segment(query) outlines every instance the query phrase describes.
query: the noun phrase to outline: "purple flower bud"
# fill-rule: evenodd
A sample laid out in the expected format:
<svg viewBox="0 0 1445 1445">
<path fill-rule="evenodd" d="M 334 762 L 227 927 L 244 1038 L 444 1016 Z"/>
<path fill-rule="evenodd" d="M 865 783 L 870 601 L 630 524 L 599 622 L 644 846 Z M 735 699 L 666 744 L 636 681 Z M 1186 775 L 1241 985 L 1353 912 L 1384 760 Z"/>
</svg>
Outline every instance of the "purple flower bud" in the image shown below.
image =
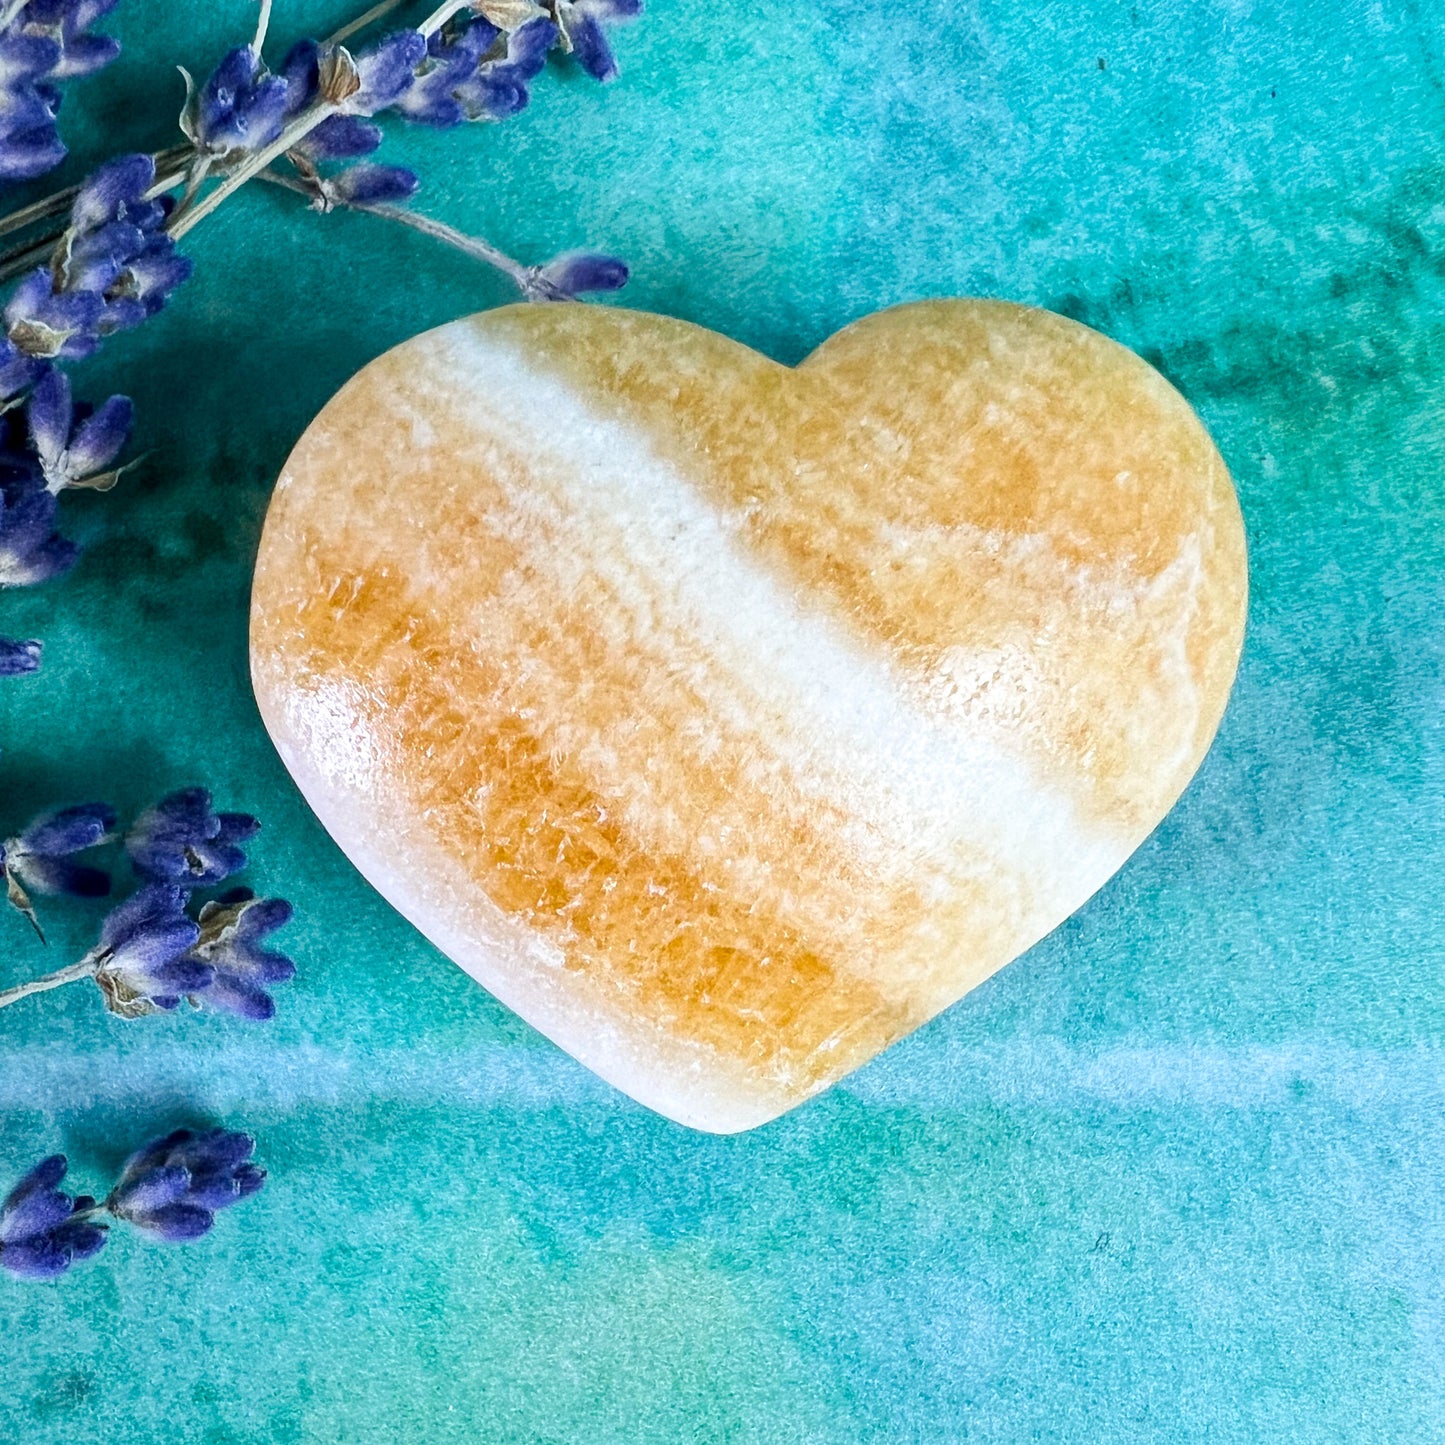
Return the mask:
<svg viewBox="0 0 1445 1445">
<path fill-rule="evenodd" d="M 573 54 L 587 72 L 602 83 L 617 77 L 618 67 L 603 25 L 632 18 L 641 12 L 641 0 L 560 0 L 557 9 L 558 17 Z"/>
<path fill-rule="evenodd" d="M 70 220 L 70 228 L 77 234 L 95 231 L 118 219 L 128 216 L 131 211 L 146 204 L 143 198 L 155 180 L 154 159 L 148 154 L 131 154 L 118 157 L 100 166 L 85 179 L 72 205 Z"/>
<path fill-rule="evenodd" d="M 303 39 L 295 44 L 283 59 L 279 73 L 286 86 L 283 120 L 290 120 L 300 113 L 317 98 L 320 48 L 315 40 Z"/>
<path fill-rule="evenodd" d="M 288 80 L 267 72 L 250 45 L 235 48 L 225 56 L 192 99 L 185 114 L 188 132 L 203 150 L 219 156 L 259 150 L 276 138 L 282 128 L 289 95 Z"/>
<path fill-rule="evenodd" d="M 103 870 L 74 862 L 71 856 L 106 842 L 115 823 L 115 812 L 107 804 L 82 804 L 46 813 L 31 822 L 19 835 L 0 844 L 0 876 L 9 879 L 9 900 L 34 921 L 25 893 L 60 894 L 89 897 L 105 896 L 110 890 L 110 875 Z"/>
<path fill-rule="evenodd" d="M 151 1011 L 156 998 L 171 998 L 204 990 L 213 979 L 213 969 L 186 956 L 199 937 L 199 927 L 184 911 L 186 891 L 173 885 L 150 883 L 107 915 L 94 956 L 97 967 L 95 977 L 110 1010 L 131 1018 Z"/>
<path fill-rule="evenodd" d="M 314 161 L 346 159 L 371 153 L 379 147 L 383 137 L 380 128 L 358 117 L 338 114 L 329 117 L 299 141 L 294 148 Z"/>
<path fill-rule="evenodd" d="M 411 85 L 416 70 L 427 54 L 427 40 L 418 31 L 407 29 L 387 36 L 370 51 L 355 58 L 359 88 L 341 103 L 346 112 L 353 115 L 369 116 L 392 105 Z"/>
<path fill-rule="evenodd" d="M 18 841 L 25 851 L 33 855 L 62 856 L 85 850 L 107 841 L 115 825 L 116 815 L 113 808 L 103 803 L 88 803 L 51 811 L 34 819 L 20 835 Z"/>
<path fill-rule="evenodd" d="M 284 899 L 257 899 L 242 888 L 203 906 L 199 918 L 201 937 L 191 955 L 212 968 L 215 976 L 203 996 L 205 1005 L 257 1022 L 274 1017 L 275 1005 L 266 988 L 292 979 L 297 971 L 292 959 L 263 945 L 262 941 L 292 918 L 292 906 Z"/>
<path fill-rule="evenodd" d="M 120 48 L 112 38 L 85 34 L 87 27 L 109 8 L 113 0 L 27 0 L 27 4 L 6 4 L 7 17 L 0 31 L 0 181 L 22 180 L 37 176 L 54 167 L 67 154 L 54 125 L 61 96 L 57 83 L 94 72 L 115 57 Z"/>
<path fill-rule="evenodd" d="M 629 278 L 629 267 L 619 258 L 599 253 L 571 252 L 560 256 L 532 273 L 529 294 L 533 293 L 540 299 L 571 299 L 583 293 L 614 291 L 625 285 Z"/>
<path fill-rule="evenodd" d="M 360 206 L 383 204 L 397 204 L 411 198 L 420 186 L 416 173 L 402 167 L 363 163 L 352 166 L 322 182 L 324 196 L 334 204 Z"/>
</svg>

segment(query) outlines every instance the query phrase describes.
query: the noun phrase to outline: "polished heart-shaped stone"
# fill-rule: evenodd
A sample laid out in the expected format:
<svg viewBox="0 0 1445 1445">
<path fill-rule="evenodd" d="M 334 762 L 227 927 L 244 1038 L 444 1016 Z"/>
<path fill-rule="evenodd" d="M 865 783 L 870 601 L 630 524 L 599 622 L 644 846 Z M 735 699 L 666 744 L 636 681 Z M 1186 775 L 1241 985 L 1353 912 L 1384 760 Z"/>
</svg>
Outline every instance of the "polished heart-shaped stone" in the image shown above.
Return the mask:
<svg viewBox="0 0 1445 1445">
<path fill-rule="evenodd" d="M 579 305 L 511 306 L 409 340 L 354 376 L 311 425 L 286 464 L 266 521 L 253 587 L 252 670 L 261 713 L 281 755 L 318 817 L 366 877 L 445 953 L 564 1049 L 635 1098 L 688 1125 L 726 1132 L 762 1123 L 825 1087 L 955 1001 L 1058 924 L 1115 872 L 1180 795 L 1215 734 L 1237 664 L 1246 610 L 1246 557 L 1240 513 L 1224 463 L 1188 404 L 1150 366 L 1099 333 L 1047 312 L 991 301 L 932 301 L 885 311 L 848 326 L 795 369 L 676 319 Z"/>
</svg>

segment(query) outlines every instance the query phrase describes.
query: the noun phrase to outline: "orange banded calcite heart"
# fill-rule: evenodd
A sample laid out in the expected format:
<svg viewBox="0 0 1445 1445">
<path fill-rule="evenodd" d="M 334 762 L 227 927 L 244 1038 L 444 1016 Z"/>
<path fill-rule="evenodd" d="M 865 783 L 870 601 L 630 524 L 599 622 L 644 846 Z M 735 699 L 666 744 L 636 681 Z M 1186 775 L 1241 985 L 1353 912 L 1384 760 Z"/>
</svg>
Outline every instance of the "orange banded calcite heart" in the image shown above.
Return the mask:
<svg viewBox="0 0 1445 1445">
<path fill-rule="evenodd" d="M 677 1121 L 722 1133 L 754 1126 L 806 1099 L 951 1004 L 1078 909 L 1158 823 L 1196 770 L 1220 721 L 1241 648 L 1248 574 L 1240 511 L 1222 459 L 1189 406 L 1154 369 L 1104 336 L 1056 315 L 995 301 L 932 301 L 881 312 L 844 329 L 795 369 L 676 319 L 579 305 L 515 306 L 459 321 L 401 344 L 346 383 L 296 445 L 271 502 L 256 568 L 251 639 L 254 686 L 269 733 L 312 808 L 364 875 L 434 943 L 523 1017 L 621 1090 Z"/>
</svg>

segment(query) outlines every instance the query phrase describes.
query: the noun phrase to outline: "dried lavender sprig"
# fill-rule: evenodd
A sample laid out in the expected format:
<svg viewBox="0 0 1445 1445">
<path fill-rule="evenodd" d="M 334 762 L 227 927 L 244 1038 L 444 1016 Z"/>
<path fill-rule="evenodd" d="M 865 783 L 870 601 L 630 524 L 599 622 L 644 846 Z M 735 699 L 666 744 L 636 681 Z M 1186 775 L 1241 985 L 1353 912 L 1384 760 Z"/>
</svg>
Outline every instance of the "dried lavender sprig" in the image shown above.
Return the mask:
<svg viewBox="0 0 1445 1445">
<path fill-rule="evenodd" d="M 269 989 L 294 977 L 296 968 L 290 958 L 266 946 L 265 940 L 292 918 L 291 904 L 282 899 L 261 899 L 239 889 L 203 906 L 196 918 L 186 912 L 187 893 L 177 885 L 148 883 L 112 911 L 104 921 L 98 943 L 75 963 L 0 992 L 0 1009 L 32 995 L 88 979 L 99 988 L 108 1011 L 127 1020 L 176 1010 L 183 1000 L 253 1021 L 268 1021 L 276 1011 Z"/>
<path fill-rule="evenodd" d="M 127 1159 L 115 1184 L 102 1201 L 87 1195 L 71 1196 L 59 1189 L 69 1169 L 65 1155 L 50 1155 L 28 1171 L 0 1205 L 0 1268 L 16 1277 L 31 1280 L 53 1280 L 105 1248 L 110 1224 L 99 1219 L 102 1214 L 131 1225 L 144 1235 L 165 1242 L 187 1242 L 210 1232 L 218 1213 L 261 1190 L 267 1173 L 253 1162 L 254 1139 L 246 1134 L 219 1128 L 200 1132 L 182 1128 L 146 1143 Z"/>
<path fill-rule="evenodd" d="M 415 176 L 399 167 L 357 166 L 323 177 L 316 162 L 364 155 L 381 143 L 381 132 L 364 118 L 391 107 L 427 125 L 453 125 L 464 119 L 503 118 L 526 104 L 529 83 L 554 42 L 570 50 L 599 81 L 617 73 L 600 22 L 635 15 L 640 0 L 550 0 L 547 10 L 529 0 L 446 0 L 416 29 L 396 32 L 356 59 L 337 44 L 295 46 L 280 76 L 272 74 L 259 59 L 270 16 L 270 0 L 262 0 L 255 40 L 226 56 L 203 87 L 191 89 L 183 119 L 189 147 L 160 153 L 173 166 L 187 153 L 190 163 L 158 178 L 152 156 L 121 157 L 75 190 L 67 227 L 23 242 L 0 260 L 0 280 L 33 266 L 6 306 L 4 335 L 0 337 L 0 413 L 27 397 L 32 452 L 14 452 L 0 479 L 0 585 L 32 585 L 68 569 L 78 550 L 53 530 L 53 494 L 66 487 L 108 488 L 122 472 L 111 465 L 129 433 L 130 405 L 114 397 L 94 415 L 72 406 L 54 364 L 90 354 L 105 336 L 138 323 L 160 308 L 191 267 L 173 248 L 178 237 L 283 151 L 322 210 L 342 205 L 397 220 L 501 268 L 530 300 L 564 300 L 625 284 L 628 269 L 617 258 L 580 253 L 525 268 L 485 242 L 395 207 L 416 188 Z M 0 639 L 0 677 L 36 670 L 41 656 L 37 643 Z M 58 210 L 58 198 L 47 198 L 10 219 L 16 229 L 27 228 Z M 395 7 L 375 4 L 345 31 L 349 34 Z M 34 5 L 103 4 L 105 0 L 27 0 Z M 208 192 L 202 190 L 212 167 L 224 177 Z M 184 183 L 179 204 L 167 193 Z M 465 8 L 475 18 L 452 24 Z"/>
</svg>

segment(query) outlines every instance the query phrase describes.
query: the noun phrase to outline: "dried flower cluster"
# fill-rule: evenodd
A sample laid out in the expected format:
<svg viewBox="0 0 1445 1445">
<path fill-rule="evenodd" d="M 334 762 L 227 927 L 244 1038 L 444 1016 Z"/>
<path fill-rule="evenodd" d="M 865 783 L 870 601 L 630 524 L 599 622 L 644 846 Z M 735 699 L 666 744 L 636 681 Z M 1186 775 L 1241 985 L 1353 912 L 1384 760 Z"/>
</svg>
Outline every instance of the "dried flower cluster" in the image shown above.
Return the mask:
<svg viewBox="0 0 1445 1445">
<path fill-rule="evenodd" d="M 106 1244 L 110 1226 L 103 1216 L 126 1222 L 145 1235 L 163 1242 L 185 1242 L 199 1237 L 212 1229 L 217 1213 L 262 1189 L 266 1172 L 250 1161 L 255 1143 L 247 1134 L 216 1128 L 199 1134 L 183 1128 L 146 1144 L 128 1158 L 114 1187 L 103 1201 L 88 1195 L 69 1196 L 59 1188 L 69 1169 L 65 1155 L 48 1156 L 28 1172 L 0 1205 L 0 1268 L 22 1279 L 55 1279 L 77 1263 L 97 1255 Z"/>
<path fill-rule="evenodd" d="M 124 838 L 124 848 L 141 886 L 106 916 L 96 943 L 77 963 L 0 993 L 0 1008 L 40 991 L 88 978 L 98 986 L 110 1011 L 128 1019 L 178 1008 L 182 1001 L 257 1021 L 271 1018 L 276 1010 L 269 989 L 295 976 L 292 960 L 266 946 L 265 940 L 289 921 L 293 909 L 284 899 L 263 899 L 236 887 L 197 905 L 193 894 L 224 882 L 247 865 L 242 845 L 260 829 L 256 819 L 241 813 L 215 813 L 206 790 L 193 787 L 170 795 L 137 819 Z M 41 932 L 31 895 L 106 896 L 112 886 L 109 872 L 76 858 L 114 840 L 116 814 L 107 804 L 76 805 L 44 815 L 0 845 L 0 869 L 9 902 Z"/>
<path fill-rule="evenodd" d="M 96 168 L 82 183 L 0 216 L 0 236 L 17 238 L 0 259 L 0 283 L 13 283 L 0 326 L 0 591 L 60 577 L 77 561 L 78 548 L 58 530 L 59 496 L 69 490 L 107 491 L 119 480 L 134 413 L 128 397 L 76 402 L 63 367 L 160 312 L 192 271 L 177 243 L 248 180 L 260 179 L 303 195 L 317 213 L 349 208 L 401 222 L 504 271 L 530 301 L 564 301 L 625 285 L 628 267 L 613 256 L 584 252 L 525 267 L 484 241 L 403 208 L 421 185 L 411 170 L 367 160 L 382 144 L 385 113 L 436 128 L 506 118 L 523 109 L 549 52 L 560 49 L 601 82 L 618 74 L 605 25 L 637 14 L 640 0 L 447 0 L 420 23 L 353 50 L 343 43 L 407 1 L 381 0 L 326 42 L 302 40 L 274 68 L 263 58 L 272 0 L 262 0 L 255 39 L 230 51 L 198 85 L 187 73 L 180 143 L 153 155 L 121 155 Z M 271 990 L 295 976 L 295 964 L 268 941 L 291 917 L 291 904 L 232 887 L 206 900 L 197 898 L 246 867 L 245 845 L 260 825 L 247 814 L 216 812 L 205 789 L 170 794 L 117 836 L 115 809 L 97 802 L 48 812 L 0 843 L 0 873 L 7 899 L 43 936 L 33 897 L 109 895 L 112 874 L 95 863 L 93 851 L 120 841 L 139 886 L 104 918 L 96 944 L 73 964 L 0 993 L 0 1008 L 72 982 L 93 981 L 111 1013 L 129 1020 L 190 1006 L 262 1021 L 275 1015 Z M 104 1200 L 62 1192 L 68 1161 L 57 1153 L 32 1168 L 0 1206 L 0 1268 L 18 1278 L 52 1279 L 103 1249 L 113 1220 L 163 1241 L 191 1240 L 211 1229 L 216 1212 L 259 1190 L 264 1181 L 246 1134 L 219 1130 L 169 1133 L 134 1153 Z M 43 175 L 66 155 L 56 124 L 62 83 L 97 71 L 120 53 L 117 41 L 90 31 L 118 0 L 0 0 L 0 185 Z M 41 663 L 41 642 L 0 638 L 0 678 L 34 672 Z"/>
<path fill-rule="evenodd" d="M 433 128 L 504 119 L 523 109 L 550 50 L 564 51 L 602 82 L 618 74 L 605 25 L 637 14 L 640 0 L 448 0 L 420 23 L 352 51 L 342 42 L 406 0 L 388 0 L 328 41 L 301 40 L 273 68 L 263 57 L 271 4 L 263 0 L 255 39 L 228 52 L 199 85 L 186 73 L 186 99 L 179 118 L 182 143 L 154 155 L 124 155 L 101 166 L 82 184 L 0 217 L 0 234 L 21 237 L 0 259 L 0 281 L 15 281 L 0 328 L 0 588 L 35 585 L 65 573 L 77 560 L 77 548 L 58 531 L 58 494 L 68 489 L 106 490 L 115 484 L 133 418 L 129 400 L 114 396 L 96 408 L 74 401 L 59 366 L 89 356 L 109 337 L 139 325 L 164 307 L 192 269 L 176 243 L 245 183 L 256 178 L 301 193 L 319 213 L 347 207 L 406 223 L 504 271 L 529 300 L 560 301 L 625 285 L 628 267 L 614 256 L 583 252 L 525 267 L 486 242 L 403 208 L 421 186 L 414 171 L 367 160 L 384 141 L 377 118 L 390 113 Z M 66 154 L 55 125 L 61 82 L 96 71 L 120 52 L 116 41 L 89 31 L 117 0 L 0 0 L 0 182 L 32 178 L 52 168 Z M 40 641 L 0 639 L 0 677 L 36 671 L 43 655 Z"/>
</svg>

